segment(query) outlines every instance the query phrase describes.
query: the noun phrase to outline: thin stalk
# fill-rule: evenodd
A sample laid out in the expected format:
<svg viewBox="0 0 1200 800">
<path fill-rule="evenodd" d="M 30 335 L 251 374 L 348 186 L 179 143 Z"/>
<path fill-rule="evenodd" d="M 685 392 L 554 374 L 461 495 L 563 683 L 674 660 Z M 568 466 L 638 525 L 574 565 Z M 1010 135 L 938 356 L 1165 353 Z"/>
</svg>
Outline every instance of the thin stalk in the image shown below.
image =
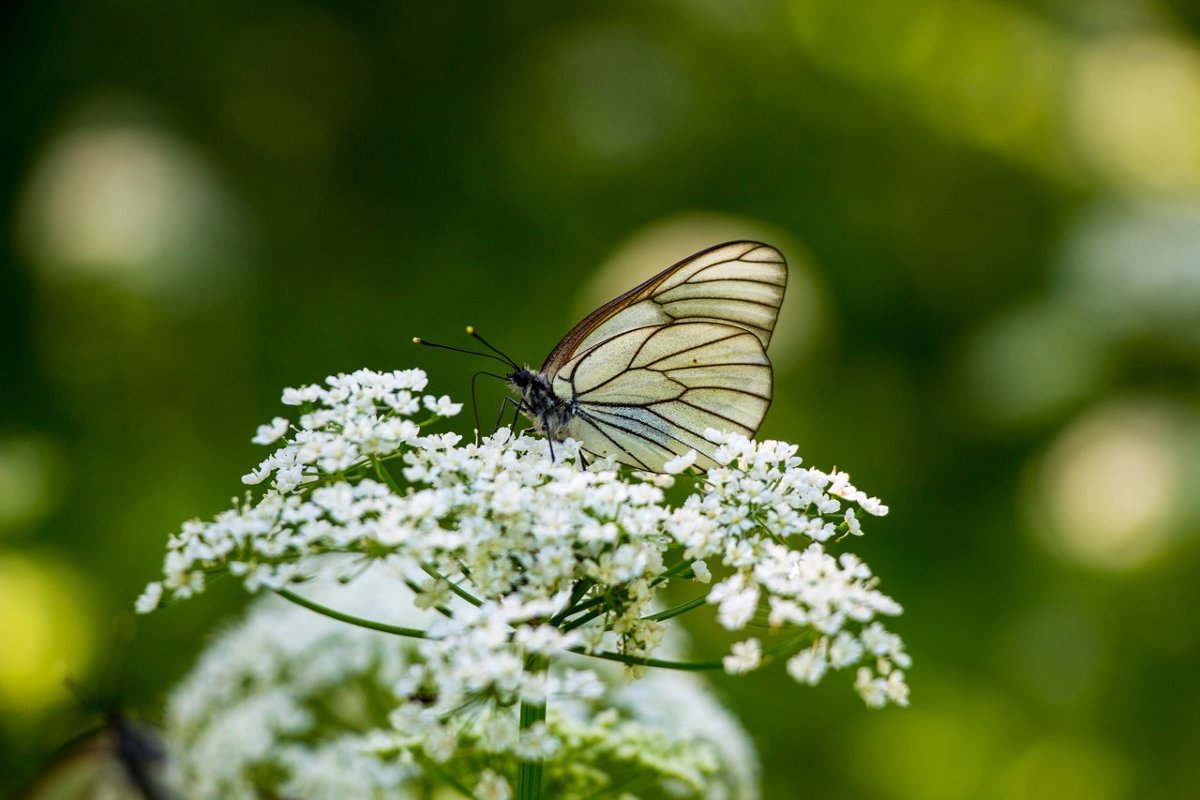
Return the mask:
<svg viewBox="0 0 1200 800">
<path fill-rule="evenodd" d="M 634 656 L 608 651 L 588 652 L 580 648 L 572 648 L 570 652 L 592 657 L 618 662 L 631 666 L 639 666 L 686 671 L 707 671 L 723 669 L 723 664 L 721 660 L 702 662 L 682 662 Z"/>
<path fill-rule="evenodd" d="M 286 599 L 310 610 L 336 620 L 350 624 L 386 633 L 420 639 L 430 638 L 426 632 L 418 629 L 390 625 L 358 617 L 334 610 L 282 588 L 275 588 L 275 592 Z"/>
<path fill-rule="evenodd" d="M 594 619 L 606 613 L 606 609 L 602 607 L 594 609 L 586 614 L 562 625 L 561 630 L 564 632 L 569 632 L 585 625 Z"/>
<path fill-rule="evenodd" d="M 421 563 L 420 568 L 428 575 L 436 580 L 444 580 L 451 592 L 472 605 L 478 607 L 483 606 L 483 601 L 460 587 L 429 564 L 425 563 Z"/>
<path fill-rule="evenodd" d="M 378 478 L 389 486 L 395 494 L 400 495 L 404 494 L 402 490 L 388 471 L 383 465 L 381 459 L 376 456 L 371 456 L 370 461 Z"/>
<path fill-rule="evenodd" d="M 692 562 L 686 561 L 682 561 L 677 563 L 657 576 L 651 583 L 653 587 L 669 579 L 685 572 L 691 568 Z"/>
<path fill-rule="evenodd" d="M 643 619 L 651 621 L 663 621 L 687 612 L 699 607 L 707 603 L 707 595 L 696 598 L 660 612 L 643 617 Z"/>
<path fill-rule="evenodd" d="M 564 621 L 569 617 L 580 612 L 594 607 L 607 601 L 608 595 L 598 595 L 576 604 L 575 604 L 552 619 L 552 623 L 556 621 L 560 622 Z"/>
<path fill-rule="evenodd" d="M 539 800 L 543 797 L 544 763 L 540 757 L 523 757 L 518 766 L 518 774 L 516 800 Z M 546 719 L 546 706 L 544 702 L 532 702 L 522 699 L 520 707 L 519 726 L 521 738 L 525 739 L 529 731 Z M 549 661 L 544 656 L 532 656 L 527 659 L 526 668 L 531 672 L 536 673 L 548 671 Z"/>
<path fill-rule="evenodd" d="M 565 609 L 550 619 L 550 624 L 555 625 L 562 623 L 565 619 L 578 611 L 576 604 L 580 602 L 585 593 L 594 585 L 594 581 L 587 578 L 576 581 L 575 583 Z"/>
<path fill-rule="evenodd" d="M 424 755 L 419 748 L 413 748 L 413 752 L 417 759 L 426 770 L 436 775 L 443 781 L 454 788 L 465 797 L 470 798 L 474 798 L 474 793 L 446 770 L 430 758 Z"/>
<path fill-rule="evenodd" d="M 724 669 L 723 660 L 696 662 L 675 661 L 634 656 L 608 651 L 588 652 L 581 648 L 571 648 L 570 652 L 625 664 L 631 666 L 640 666 L 683 671 L 704 671 Z M 796 636 L 762 650 L 762 658 L 764 663 L 782 654 L 789 654 L 798 650 L 797 644 L 808 642 L 809 636 Z"/>
</svg>

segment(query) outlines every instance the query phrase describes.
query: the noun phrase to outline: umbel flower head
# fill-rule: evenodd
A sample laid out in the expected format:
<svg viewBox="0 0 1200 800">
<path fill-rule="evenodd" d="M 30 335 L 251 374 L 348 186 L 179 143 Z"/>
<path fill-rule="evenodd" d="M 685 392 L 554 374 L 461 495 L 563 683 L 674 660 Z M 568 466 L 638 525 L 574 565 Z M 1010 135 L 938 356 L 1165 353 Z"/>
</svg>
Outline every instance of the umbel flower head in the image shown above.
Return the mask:
<svg viewBox="0 0 1200 800">
<path fill-rule="evenodd" d="M 151 583 L 136 605 L 143 612 L 198 593 L 218 574 L 237 575 L 251 591 L 265 588 L 342 621 L 416 638 L 418 658 L 393 689 L 403 702 L 392 715 L 395 748 L 443 763 L 474 736 L 461 721 L 470 709 L 521 707 L 520 734 L 485 736 L 487 752 L 528 762 L 546 760 L 565 747 L 561 735 L 545 722 L 545 705 L 589 697 L 597 685 L 596 672 L 576 660 L 560 670 L 546 667 L 569 652 L 626 664 L 635 677 L 647 666 L 746 673 L 778 660 L 799 683 L 816 684 L 831 670 L 852 669 L 856 690 L 870 706 L 908 703 L 903 671 L 910 665 L 901 640 L 880 622 L 902 609 L 877 589 L 877 580 L 862 559 L 837 549 L 847 537 L 860 535 L 862 518 L 886 514 L 886 506 L 856 489 L 845 474 L 804 467 L 794 445 L 708 431 L 720 466 L 693 476 L 689 454 L 667 464 L 668 475 L 632 472 L 605 459 L 585 462 L 573 441 L 554 446 L 554 458 L 543 439 L 501 431 L 470 444 L 454 433 L 427 433 L 430 426 L 462 409 L 448 398 L 424 394 L 427 379 L 420 369 L 382 373 L 363 370 L 283 393 L 283 402 L 301 410 L 295 422 L 281 417 L 260 428 L 254 441 L 277 448 L 243 481 L 267 486 L 208 522 L 190 521 L 169 541 L 162 582 Z M 306 582 L 352 581 L 372 564 L 382 565 L 432 619 L 419 630 L 348 614 L 304 596 Z M 723 627 L 738 634 L 725 657 L 706 662 L 671 662 L 658 653 L 670 618 L 711 607 Z"/>
<path fill-rule="evenodd" d="M 436 738 L 423 747 L 407 747 L 413 736 L 392 725 L 420 710 L 421 698 L 403 695 L 424 665 L 415 642 L 320 617 L 279 597 L 262 597 L 246 616 L 207 646 L 197 665 L 169 696 L 165 718 L 171 785 L 190 800 L 255 800 L 264 796 L 324 800 L 402 800 L 433 797 L 504 798 L 511 791 L 511 776 L 488 764 L 495 749 L 511 747 L 517 731 L 516 708 L 483 704 L 460 716 L 455 757 L 443 760 L 446 737 Z M 698 676 L 652 670 L 633 684 L 622 679 L 620 664 L 608 664 L 579 696 L 550 706 L 544 733 L 558 744 L 546 767 L 550 798 L 611 798 L 636 785 L 638 798 L 701 797 L 711 800 L 757 800 L 757 762 L 748 736 L 729 712 L 712 698 Z M 381 614 L 411 624 L 427 624 L 434 611 L 413 611 L 411 590 L 397 585 L 387 569 L 379 564 L 348 585 L 318 581 L 305 587 L 308 595 L 355 614 Z M 559 667 L 571 666 L 565 658 L 551 670 L 551 679 L 561 680 Z M 438 794 L 430 789 L 456 786 L 470 791 Z"/>
</svg>

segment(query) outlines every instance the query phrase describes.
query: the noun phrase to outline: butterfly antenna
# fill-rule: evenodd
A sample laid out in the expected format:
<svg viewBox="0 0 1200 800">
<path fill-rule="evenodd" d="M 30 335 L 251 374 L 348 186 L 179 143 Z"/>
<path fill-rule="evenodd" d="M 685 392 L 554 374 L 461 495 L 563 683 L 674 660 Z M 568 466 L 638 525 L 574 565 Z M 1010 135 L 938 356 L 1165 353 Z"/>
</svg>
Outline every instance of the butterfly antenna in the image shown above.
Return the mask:
<svg viewBox="0 0 1200 800">
<path fill-rule="evenodd" d="M 484 357 L 499 361 L 509 366 L 517 367 L 511 360 L 504 359 L 490 353 L 469 350 L 439 343 L 432 342 L 415 336 L 412 340 L 414 344 Z"/>
<path fill-rule="evenodd" d="M 500 375 L 481 370 L 473 374 L 470 383 L 470 388 L 472 400 L 472 406 L 475 423 L 476 435 L 480 436 L 482 432 L 476 393 L 476 380 L 481 376 L 486 376 L 498 379 L 507 382 L 508 379 Z"/>
<path fill-rule="evenodd" d="M 466 329 L 467 334 L 481 342 L 485 347 L 502 357 L 504 361 L 516 369 L 521 367 L 502 351 L 490 343 L 479 334 L 473 326 L 468 325 Z"/>
</svg>

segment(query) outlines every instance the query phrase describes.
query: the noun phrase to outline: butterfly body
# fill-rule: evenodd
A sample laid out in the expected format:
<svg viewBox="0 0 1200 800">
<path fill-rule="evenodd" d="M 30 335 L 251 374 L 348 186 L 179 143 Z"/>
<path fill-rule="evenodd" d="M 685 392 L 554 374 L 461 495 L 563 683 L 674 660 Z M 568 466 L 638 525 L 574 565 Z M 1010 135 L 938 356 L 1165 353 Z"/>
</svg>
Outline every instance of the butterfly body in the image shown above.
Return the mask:
<svg viewBox="0 0 1200 800">
<path fill-rule="evenodd" d="M 556 394 L 549 380 L 544 374 L 526 369 L 520 369 L 512 372 L 507 376 L 510 383 L 521 397 L 520 407 L 534 424 L 535 428 L 544 434 L 552 441 L 561 441 L 567 438 L 570 423 L 577 411 L 572 401 L 563 399 Z"/>
<path fill-rule="evenodd" d="M 607 456 L 639 469 L 661 471 L 666 462 L 695 449 L 698 468 L 714 467 L 716 445 L 703 435 L 710 428 L 754 436 L 770 404 L 773 374 L 766 353 L 786 286 L 786 262 L 777 250 L 759 242 L 740 241 L 711 247 L 674 265 L 587 315 L 551 352 L 540 370 L 516 369 L 506 377 L 520 398 L 519 409 L 553 442 L 573 437 L 590 455 Z"/>
</svg>

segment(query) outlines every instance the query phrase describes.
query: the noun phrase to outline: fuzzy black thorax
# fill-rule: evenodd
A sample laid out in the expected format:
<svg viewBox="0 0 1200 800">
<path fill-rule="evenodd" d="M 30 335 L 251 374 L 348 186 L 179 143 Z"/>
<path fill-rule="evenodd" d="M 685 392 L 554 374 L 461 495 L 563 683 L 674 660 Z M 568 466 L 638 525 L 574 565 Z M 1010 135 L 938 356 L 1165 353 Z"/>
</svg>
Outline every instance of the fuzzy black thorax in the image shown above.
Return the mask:
<svg viewBox="0 0 1200 800">
<path fill-rule="evenodd" d="M 561 441 L 567 437 L 566 429 L 569 422 L 575 416 L 576 410 L 574 400 L 564 400 L 554 392 L 549 380 L 544 374 L 525 369 L 519 369 L 512 372 L 507 376 L 511 385 L 521 396 L 519 408 L 533 423 L 536 429 L 554 441 Z"/>
</svg>

